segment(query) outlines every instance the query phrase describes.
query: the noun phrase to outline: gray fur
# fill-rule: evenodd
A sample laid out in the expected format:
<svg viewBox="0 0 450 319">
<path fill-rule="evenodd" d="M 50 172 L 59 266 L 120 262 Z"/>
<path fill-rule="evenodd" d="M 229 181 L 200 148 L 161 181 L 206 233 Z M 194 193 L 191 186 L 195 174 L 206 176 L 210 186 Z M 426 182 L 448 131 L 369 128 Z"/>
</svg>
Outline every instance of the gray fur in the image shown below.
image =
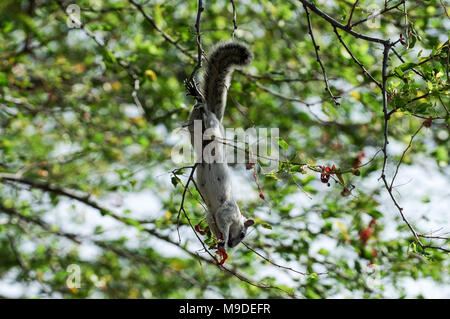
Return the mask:
<svg viewBox="0 0 450 319">
<path fill-rule="evenodd" d="M 232 74 L 235 68 L 244 66 L 250 64 L 252 59 L 252 55 L 247 46 L 242 43 L 235 41 L 218 43 L 211 51 L 207 58 L 206 67 L 201 83 L 201 88 L 208 110 L 215 114 L 218 120 L 221 122 L 223 117 L 227 98 L 227 92 L 230 82 Z"/>
<path fill-rule="evenodd" d="M 226 103 L 227 89 L 233 72 L 236 67 L 243 66 L 250 63 L 252 56 L 247 47 L 243 44 L 235 41 L 220 43 L 214 47 L 206 62 L 206 69 L 201 82 L 201 89 L 207 105 L 196 105 L 191 112 L 189 120 L 189 128 L 191 135 L 191 142 L 194 146 L 194 120 L 203 120 L 205 132 L 203 136 L 215 136 L 214 140 L 202 144 L 201 154 L 196 154 L 198 158 L 203 158 L 203 162 L 197 165 L 196 176 L 198 187 L 208 209 L 206 220 L 213 234 L 218 238 L 223 238 L 223 243 L 231 247 L 236 246 L 245 236 L 248 227 L 254 224 L 253 220 L 247 220 L 242 214 L 232 194 L 232 184 L 229 169 L 226 162 L 225 147 L 220 141 L 224 136 L 224 129 L 222 125 L 222 120 Z M 212 149 L 213 161 L 203 155 Z"/>
</svg>

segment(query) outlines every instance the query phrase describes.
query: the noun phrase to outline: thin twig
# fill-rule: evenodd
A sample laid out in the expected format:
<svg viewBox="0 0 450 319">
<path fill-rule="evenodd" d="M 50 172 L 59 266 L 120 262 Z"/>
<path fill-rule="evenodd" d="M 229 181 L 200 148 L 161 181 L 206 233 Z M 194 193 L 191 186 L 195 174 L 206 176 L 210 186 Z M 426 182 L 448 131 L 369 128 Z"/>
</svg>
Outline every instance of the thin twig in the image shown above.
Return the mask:
<svg viewBox="0 0 450 319">
<path fill-rule="evenodd" d="M 450 18 L 449 14 L 445 5 L 443 2 L 443 0 L 440 0 L 440 3 L 448 19 L 449 18 Z"/>
<path fill-rule="evenodd" d="M 351 22 L 353 15 L 355 9 L 359 1 L 360 0 L 356 0 L 353 5 L 348 19 L 346 27 L 350 29 L 351 27 Z"/>
<path fill-rule="evenodd" d="M 233 40 L 234 40 L 235 31 L 238 29 L 237 23 L 236 19 L 237 21 L 236 9 L 235 5 L 234 0 L 230 0 L 231 4 L 232 4 L 233 14 L 233 30 L 231 35 Z"/>
<path fill-rule="evenodd" d="M 390 118 L 388 111 L 387 104 L 388 104 L 387 97 L 387 68 L 389 57 L 389 53 L 391 46 L 385 44 L 383 53 L 382 76 L 382 95 L 383 103 L 384 125 L 384 142 L 383 149 L 384 157 L 382 171 L 382 178 L 384 178 L 387 161 L 388 154 L 387 153 L 387 145 L 389 144 L 388 137 L 388 122 Z"/>
<path fill-rule="evenodd" d="M 351 24 L 350 28 L 352 28 L 356 26 L 369 20 L 369 19 L 373 19 L 378 16 L 382 15 L 385 13 L 397 8 L 403 4 L 404 4 L 405 0 L 402 1 L 390 7 L 386 7 L 386 8 L 374 14 L 369 15 L 368 17 L 360 20 L 352 24 Z"/>
<path fill-rule="evenodd" d="M 326 88 L 325 88 L 333 100 L 336 105 L 340 105 L 340 104 L 337 100 L 338 97 L 335 97 L 332 92 L 329 86 L 329 84 L 327 76 L 326 71 L 321 60 L 319 53 L 320 48 L 319 47 L 316 43 L 313 33 L 309 12 L 307 7 L 304 3 L 304 9 L 306 14 L 308 26 L 309 33 L 315 50 L 317 62 L 319 63 L 322 70 L 322 72 Z"/>
<path fill-rule="evenodd" d="M 162 35 L 165 40 L 176 47 L 176 48 L 186 56 L 193 60 L 195 60 L 195 56 L 190 53 L 169 35 L 165 32 L 158 26 L 156 24 L 153 18 L 149 15 L 148 15 L 140 4 L 133 0 L 129 0 L 132 5 L 135 6 L 145 19 L 147 21 L 148 21 L 153 28 Z"/>
<path fill-rule="evenodd" d="M 257 255 L 271 264 L 279 268 L 285 269 L 296 273 L 304 276 L 310 275 L 306 273 L 298 271 L 292 268 L 284 266 L 277 264 L 268 258 L 264 256 L 248 245 L 247 243 L 243 242 L 241 243 L 249 250 L 253 252 Z"/>
<path fill-rule="evenodd" d="M 405 63 L 405 61 L 402 57 L 395 49 L 395 48 L 392 47 L 391 49 L 397 57 L 402 63 Z M 425 80 L 426 80 L 426 77 L 421 73 L 414 68 L 411 69 L 411 70 Z"/>
<path fill-rule="evenodd" d="M 380 83 L 369 73 L 365 67 L 353 54 L 343 40 L 341 36 L 338 32 L 336 27 L 334 26 L 333 26 L 335 34 L 336 34 L 339 40 L 346 50 L 350 55 L 355 62 L 360 66 L 364 73 L 364 75 L 366 75 L 381 89 L 382 87 Z"/>
<path fill-rule="evenodd" d="M 424 126 L 424 123 L 426 122 L 422 122 L 422 123 L 420 126 L 413 135 L 412 135 L 409 143 L 403 152 L 399 161 L 396 167 L 396 169 L 391 181 L 389 188 L 391 190 L 392 190 L 394 181 L 397 175 L 401 164 L 407 151 L 411 148 L 413 140 L 415 137 Z"/>
<path fill-rule="evenodd" d="M 185 186 L 184 185 L 184 190 L 182 196 L 181 203 L 178 211 L 177 218 L 177 229 L 179 241 L 181 244 L 181 239 L 179 231 L 179 224 L 181 212 L 184 211 L 184 203 L 187 191 L 190 183 L 193 179 L 193 175 L 195 171 L 198 164 L 199 163 L 195 163 L 191 170 L 191 171 Z"/>
<path fill-rule="evenodd" d="M 406 6 L 407 5 L 406 0 L 404 0 L 404 15 L 405 29 L 406 27 L 405 34 L 406 40 L 407 46 L 406 44 L 406 49 L 409 49 L 409 33 L 408 18 Z"/>
<path fill-rule="evenodd" d="M 190 76 L 188 80 L 188 82 L 189 82 L 193 81 L 194 77 L 199 69 L 202 67 L 202 61 L 204 52 L 202 48 L 201 37 L 200 25 L 201 21 L 201 15 L 204 10 L 203 4 L 203 0 L 198 0 L 198 8 L 196 21 L 195 26 L 196 33 L 197 49 L 198 47 L 197 54 L 197 64 Z"/>
</svg>

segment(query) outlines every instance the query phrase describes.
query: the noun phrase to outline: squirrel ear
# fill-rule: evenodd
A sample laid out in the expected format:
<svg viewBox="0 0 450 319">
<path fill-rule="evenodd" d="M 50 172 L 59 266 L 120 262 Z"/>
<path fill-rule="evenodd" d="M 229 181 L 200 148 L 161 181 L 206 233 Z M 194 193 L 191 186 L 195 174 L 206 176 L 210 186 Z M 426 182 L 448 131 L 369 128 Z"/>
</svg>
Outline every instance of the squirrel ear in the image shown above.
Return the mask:
<svg viewBox="0 0 450 319">
<path fill-rule="evenodd" d="M 254 225 L 255 221 L 254 223 L 254 220 L 250 219 L 247 219 L 244 224 L 247 228 L 248 227 Z"/>
</svg>

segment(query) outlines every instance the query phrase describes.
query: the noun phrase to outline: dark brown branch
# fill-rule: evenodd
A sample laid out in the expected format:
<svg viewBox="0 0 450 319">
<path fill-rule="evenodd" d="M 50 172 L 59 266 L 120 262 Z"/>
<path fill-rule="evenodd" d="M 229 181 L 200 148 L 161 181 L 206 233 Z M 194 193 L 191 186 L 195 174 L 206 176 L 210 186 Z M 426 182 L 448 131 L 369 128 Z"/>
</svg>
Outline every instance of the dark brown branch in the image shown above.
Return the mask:
<svg viewBox="0 0 450 319">
<path fill-rule="evenodd" d="M 389 57 L 389 53 L 391 46 L 385 44 L 383 53 L 382 74 L 382 97 L 383 103 L 384 125 L 384 142 L 383 149 L 384 157 L 382 171 L 382 178 L 386 177 L 385 176 L 385 172 L 387 161 L 387 145 L 389 144 L 388 137 L 388 122 L 390 118 L 387 105 L 388 104 L 387 97 L 387 69 Z"/>
<path fill-rule="evenodd" d="M 195 26 L 196 34 L 197 34 L 196 38 L 197 42 L 197 64 L 194 69 L 189 78 L 185 82 L 185 86 L 189 95 L 194 97 L 200 103 L 204 102 L 204 98 L 203 98 L 202 94 L 198 88 L 194 78 L 197 72 L 202 66 L 203 55 L 204 53 L 202 46 L 201 39 L 201 32 L 200 27 L 201 19 L 201 15 L 204 10 L 203 4 L 203 0 L 198 0 L 198 8 Z"/>
<path fill-rule="evenodd" d="M 198 8 L 196 21 L 195 26 L 197 36 L 196 36 L 198 52 L 197 55 L 197 64 L 195 68 L 190 76 L 188 81 L 193 81 L 194 77 L 198 70 L 202 67 L 202 63 L 203 55 L 204 52 L 202 48 L 200 27 L 201 17 L 202 12 L 204 11 L 203 2 L 202 0 L 198 0 Z"/>
<path fill-rule="evenodd" d="M 299 0 L 302 4 L 320 16 L 332 25 L 348 33 L 357 38 L 371 42 L 373 42 L 383 44 L 387 44 L 391 43 L 387 40 L 376 38 L 370 36 L 364 35 L 347 28 L 346 26 L 340 23 L 326 13 L 320 10 L 316 5 L 311 2 L 307 0 Z"/>
<path fill-rule="evenodd" d="M 230 0 L 231 4 L 232 4 L 233 14 L 233 24 L 232 39 L 234 39 L 235 32 L 238 28 L 236 19 L 237 19 L 235 3 L 234 4 L 234 0 Z"/>
<path fill-rule="evenodd" d="M 388 161 L 387 145 L 389 144 L 388 135 L 388 126 L 390 115 L 388 112 L 387 89 L 387 80 L 388 76 L 387 71 L 389 56 L 389 52 L 391 48 L 391 44 L 385 44 L 384 49 L 383 55 L 382 78 L 383 79 L 382 84 L 383 108 L 384 120 L 384 130 L 383 159 L 383 164 L 382 169 L 381 178 L 394 204 L 398 210 L 403 220 L 406 224 L 410 230 L 414 237 L 416 241 L 424 251 L 424 246 L 420 240 L 414 228 L 403 213 L 403 208 L 399 205 L 392 192 L 392 189 L 390 188 L 385 175 L 386 171 L 387 159 Z"/>
</svg>

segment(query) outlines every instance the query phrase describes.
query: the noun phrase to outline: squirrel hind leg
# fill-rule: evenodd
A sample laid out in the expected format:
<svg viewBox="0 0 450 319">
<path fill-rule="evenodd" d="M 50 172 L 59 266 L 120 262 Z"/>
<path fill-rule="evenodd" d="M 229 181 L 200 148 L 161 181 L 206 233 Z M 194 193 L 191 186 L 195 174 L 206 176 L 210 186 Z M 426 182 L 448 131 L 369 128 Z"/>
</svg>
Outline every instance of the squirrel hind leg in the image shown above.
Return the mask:
<svg viewBox="0 0 450 319">
<path fill-rule="evenodd" d="M 223 243 L 223 247 L 229 243 L 229 236 L 230 228 L 231 224 L 230 223 L 223 220 L 224 219 L 219 218 L 217 221 L 217 225 L 220 233 L 221 235 L 221 239 L 219 244 L 220 246 L 220 243 Z"/>
<path fill-rule="evenodd" d="M 218 238 L 222 235 L 221 234 L 213 217 L 212 214 L 208 213 L 206 216 L 206 220 L 209 226 L 211 231 L 215 236 L 217 238 Z"/>
</svg>

